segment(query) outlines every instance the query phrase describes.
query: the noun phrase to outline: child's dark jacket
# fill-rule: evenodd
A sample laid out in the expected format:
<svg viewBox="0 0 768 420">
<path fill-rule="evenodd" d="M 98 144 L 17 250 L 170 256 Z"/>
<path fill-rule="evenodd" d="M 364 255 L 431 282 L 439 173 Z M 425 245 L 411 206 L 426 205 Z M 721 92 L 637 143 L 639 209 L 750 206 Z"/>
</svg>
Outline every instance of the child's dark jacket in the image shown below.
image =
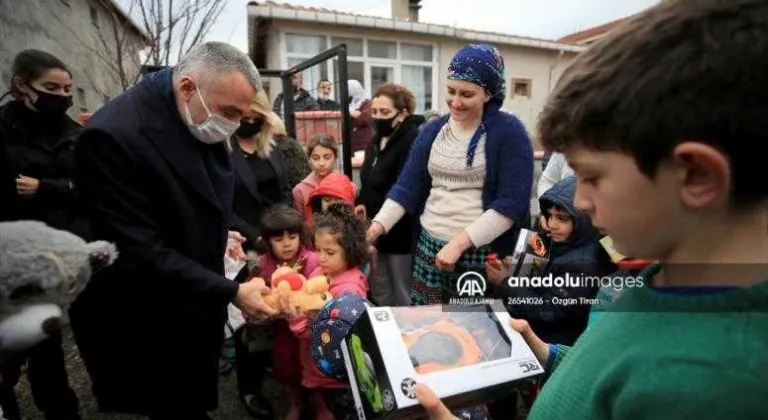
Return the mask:
<svg viewBox="0 0 768 420">
<path fill-rule="evenodd" d="M 598 289 L 600 276 L 606 276 L 614 270 L 599 243 L 600 235 L 591 222 L 588 216 L 576 210 L 573 205 L 576 183 L 575 177 L 571 176 L 557 183 L 540 198 L 540 205 L 543 213 L 554 205 L 568 213 L 573 221 L 573 232 L 566 242 L 552 244 L 550 261 L 545 272 L 554 278 L 568 274 L 573 278 L 580 277 L 580 287 L 512 287 L 505 281 L 501 287 L 501 293 L 505 298 L 532 297 L 541 302 L 506 305 L 512 316 L 528 320 L 535 332 L 547 342 L 571 345 L 586 328 L 590 307 L 589 303 L 580 299 L 591 299 L 595 297 Z M 569 305 L 565 305 L 555 299 L 576 299 Z M 590 285 L 587 280 L 590 276 L 593 280 Z"/>
</svg>

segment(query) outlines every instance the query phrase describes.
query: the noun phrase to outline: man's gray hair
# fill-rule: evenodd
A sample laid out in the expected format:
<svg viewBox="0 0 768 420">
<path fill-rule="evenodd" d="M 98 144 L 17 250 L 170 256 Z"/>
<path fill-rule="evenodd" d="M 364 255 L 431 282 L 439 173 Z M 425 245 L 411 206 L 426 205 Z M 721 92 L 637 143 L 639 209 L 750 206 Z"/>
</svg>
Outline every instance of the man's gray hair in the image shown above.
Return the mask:
<svg viewBox="0 0 768 420">
<path fill-rule="evenodd" d="M 184 75 L 194 76 L 201 80 L 206 81 L 217 75 L 227 72 L 238 72 L 246 76 L 252 87 L 257 90 L 263 89 L 260 74 L 250 58 L 246 54 L 230 44 L 219 42 L 206 42 L 193 47 L 185 56 L 181 58 L 174 68 L 174 78 L 177 79 Z"/>
</svg>

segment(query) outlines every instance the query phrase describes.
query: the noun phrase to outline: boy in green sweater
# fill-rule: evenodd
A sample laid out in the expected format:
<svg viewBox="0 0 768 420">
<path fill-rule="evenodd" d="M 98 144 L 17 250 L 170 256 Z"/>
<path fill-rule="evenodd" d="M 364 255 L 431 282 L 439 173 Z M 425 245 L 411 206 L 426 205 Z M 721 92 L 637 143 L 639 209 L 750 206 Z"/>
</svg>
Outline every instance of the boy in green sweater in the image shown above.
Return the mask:
<svg viewBox="0 0 768 420">
<path fill-rule="evenodd" d="M 768 419 L 768 184 L 759 170 L 765 163 L 764 148 L 768 140 L 768 0 L 666 0 L 622 23 L 573 61 L 551 95 L 539 121 L 539 138 L 546 149 L 564 153 L 579 180 L 574 204 L 591 216 L 593 223 L 607 230 L 619 253 L 661 261 L 642 271 L 643 287 L 628 287 L 596 323 L 587 329 L 572 348 L 543 343 L 523 320 L 513 320 L 513 328 L 521 332 L 550 375 L 528 418 L 534 420 Z M 418 385 L 415 392 L 432 419 L 452 419 L 449 412 L 428 388 Z"/>
</svg>

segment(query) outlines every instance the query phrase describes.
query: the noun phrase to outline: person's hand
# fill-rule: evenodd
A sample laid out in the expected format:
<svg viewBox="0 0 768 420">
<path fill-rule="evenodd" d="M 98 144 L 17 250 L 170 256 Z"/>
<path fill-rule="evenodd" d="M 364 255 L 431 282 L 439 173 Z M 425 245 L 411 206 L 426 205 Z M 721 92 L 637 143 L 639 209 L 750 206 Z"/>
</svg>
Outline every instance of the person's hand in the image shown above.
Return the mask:
<svg viewBox="0 0 768 420">
<path fill-rule="evenodd" d="M 362 113 L 358 110 L 355 110 L 350 112 L 350 117 L 355 119 L 359 117 L 361 114 Z"/>
<path fill-rule="evenodd" d="M 486 270 L 486 276 L 488 281 L 495 286 L 499 287 L 502 283 L 508 276 L 509 270 L 509 266 L 505 265 L 506 264 L 502 260 L 498 266 L 490 263 L 491 262 L 486 262 L 485 266 Z"/>
<path fill-rule="evenodd" d="M 453 271 L 455 268 L 455 264 L 464 252 L 473 246 L 471 239 L 466 231 L 462 231 L 451 239 L 437 254 L 435 260 L 435 265 L 439 270 L 448 271 Z"/>
<path fill-rule="evenodd" d="M 36 194 L 39 188 L 40 182 L 38 179 L 33 178 L 22 175 L 20 175 L 16 180 L 17 193 L 22 196 L 32 196 Z"/>
<path fill-rule="evenodd" d="M 540 339 L 533 331 L 527 321 L 520 319 L 511 318 L 510 323 L 510 327 L 522 335 L 525 341 L 530 348 L 541 365 L 546 366 L 549 356 L 549 344 Z"/>
<path fill-rule="evenodd" d="M 427 412 L 429 420 L 461 420 L 454 416 L 449 410 L 429 387 L 423 384 L 416 384 L 414 388 L 415 394 L 418 401 L 421 406 L 424 407 Z"/>
<path fill-rule="evenodd" d="M 291 303 L 290 294 L 279 295 L 278 302 L 279 311 L 289 320 L 295 319 L 302 316 L 297 307 L 296 307 Z"/>
<path fill-rule="evenodd" d="M 435 259 L 435 263 L 438 270 L 449 271 L 454 271 L 456 263 L 461 256 L 463 251 L 459 248 L 455 242 L 451 241 L 442 248 L 437 254 Z"/>
<path fill-rule="evenodd" d="M 355 216 L 364 220 L 368 217 L 367 216 L 366 207 L 363 205 L 359 205 L 355 207 L 354 212 Z"/>
<path fill-rule="evenodd" d="M 271 293 L 270 288 L 262 283 L 249 281 L 244 283 L 240 284 L 237 294 L 233 301 L 234 305 L 250 318 L 261 319 L 268 317 L 274 316 L 278 314 L 277 310 L 268 306 L 264 301 L 263 296 Z"/>
<path fill-rule="evenodd" d="M 239 232 L 233 231 L 228 231 L 228 240 L 227 244 L 226 255 L 238 262 L 246 261 L 247 255 L 243 249 L 242 244 L 247 240 Z"/>
<path fill-rule="evenodd" d="M 551 230 L 548 227 L 547 221 L 545 216 L 541 215 L 539 219 L 539 224 L 542 229 L 548 232 Z"/>
<path fill-rule="evenodd" d="M 373 244 L 378 238 L 380 236 L 384 233 L 384 228 L 382 224 L 374 220 L 371 225 L 368 229 L 366 236 L 366 240 L 368 244 Z"/>
</svg>

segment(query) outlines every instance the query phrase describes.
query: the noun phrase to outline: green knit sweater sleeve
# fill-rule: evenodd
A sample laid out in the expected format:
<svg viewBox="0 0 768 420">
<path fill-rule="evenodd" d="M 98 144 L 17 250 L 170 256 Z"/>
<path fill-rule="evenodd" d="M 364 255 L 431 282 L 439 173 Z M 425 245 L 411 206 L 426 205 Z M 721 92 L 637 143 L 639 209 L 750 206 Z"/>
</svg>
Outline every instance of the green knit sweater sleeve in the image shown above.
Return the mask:
<svg viewBox="0 0 768 420">
<path fill-rule="evenodd" d="M 664 366 L 665 374 L 660 376 L 656 370 L 649 370 L 647 375 L 626 376 L 627 382 L 619 387 L 617 396 L 613 401 L 610 419 L 617 420 L 694 419 L 698 420 L 751 419 L 765 418 L 765 404 L 768 399 L 768 385 L 743 366 L 732 366 L 718 369 L 712 366 L 680 363 Z M 713 376 L 713 369 L 720 370 Z"/>
<path fill-rule="evenodd" d="M 561 361 L 564 359 L 571 347 L 563 345 L 558 344 L 554 346 L 556 346 L 556 350 L 554 353 L 555 358 L 551 364 L 551 371 L 556 370 Z"/>
</svg>

